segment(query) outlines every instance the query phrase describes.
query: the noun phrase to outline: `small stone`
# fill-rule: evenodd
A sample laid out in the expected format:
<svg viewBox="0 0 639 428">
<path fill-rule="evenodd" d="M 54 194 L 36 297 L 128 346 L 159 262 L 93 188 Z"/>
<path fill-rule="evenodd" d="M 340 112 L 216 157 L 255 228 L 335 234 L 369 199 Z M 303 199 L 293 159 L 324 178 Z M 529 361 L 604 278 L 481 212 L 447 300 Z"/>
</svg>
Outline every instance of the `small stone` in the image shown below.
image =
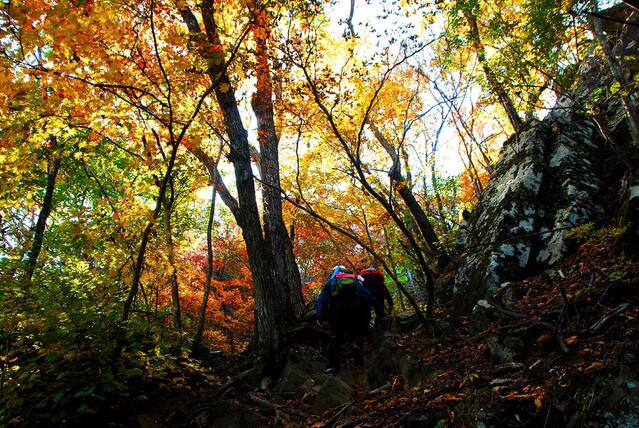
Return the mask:
<svg viewBox="0 0 639 428">
<path fill-rule="evenodd" d="M 475 312 L 492 308 L 492 305 L 486 300 L 479 300 L 475 305 L 474 309 L 473 307 L 473 312 Z"/>
</svg>

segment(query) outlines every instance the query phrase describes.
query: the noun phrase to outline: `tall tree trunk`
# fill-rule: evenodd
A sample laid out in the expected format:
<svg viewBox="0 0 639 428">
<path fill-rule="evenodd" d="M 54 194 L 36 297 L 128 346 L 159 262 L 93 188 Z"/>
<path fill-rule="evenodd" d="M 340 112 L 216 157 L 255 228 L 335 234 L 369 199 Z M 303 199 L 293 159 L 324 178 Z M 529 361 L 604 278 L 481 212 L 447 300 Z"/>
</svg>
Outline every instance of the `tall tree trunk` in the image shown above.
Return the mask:
<svg viewBox="0 0 639 428">
<path fill-rule="evenodd" d="M 200 307 L 198 322 L 195 333 L 192 346 L 192 353 L 196 353 L 200 346 L 206 320 L 206 315 L 211 288 L 211 284 L 213 275 L 213 260 L 212 233 L 215 211 L 217 191 L 217 187 L 215 184 L 215 176 L 211 174 L 212 181 L 213 181 L 211 202 L 207 227 L 207 235 L 206 239 L 207 247 L 207 258 L 206 281 L 204 285 L 204 290 L 202 300 Z"/>
<path fill-rule="evenodd" d="M 171 217 L 174 199 L 173 179 L 170 179 L 170 188 L 169 195 L 165 196 L 163 217 L 165 237 L 167 246 L 167 253 L 170 269 L 170 277 L 173 317 L 173 324 L 176 329 L 181 332 L 182 330 L 182 323 L 179 292 L 179 286 L 177 274 L 177 266 L 175 258 L 175 253 L 172 235 Z"/>
<path fill-rule="evenodd" d="M 523 122 L 517 111 L 513 102 L 506 90 L 491 67 L 486 56 L 485 49 L 481 40 L 479 29 L 476 17 L 467 4 L 460 6 L 469 27 L 470 36 L 476 53 L 481 66 L 484 72 L 489 89 L 498 99 L 504 109 L 509 120 L 515 131 L 521 129 Z"/>
<path fill-rule="evenodd" d="M 207 60 L 209 77 L 215 85 L 215 96 L 222 114 L 230 148 L 229 158 L 233 165 L 238 198 L 237 221 L 241 229 L 247 250 L 249 265 L 254 279 L 255 320 L 257 344 L 259 356 L 258 366 L 268 373 L 278 372 L 285 361 L 287 347 L 286 326 L 291 312 L 288 289 L 285 278 L 279 278 L 275 263 L 275 257 L 262 229 L 257 203 L 247 132 L 243 125 L 231 82 L 227 74 L 224 50 L 217 32 L 217 28 L 214 17 L 214 4 L 212 0 L 205 0 L 200 5 L 205 31 L 205 39 L 209 45 L 201 49 L 200 54 Z M 198 22 L 190 9 L 184 7 L 180 12 L 191 33 L 198 37 L 203 36 Z"/>
<path fill-rule="evenodd" d="M 283 220 L 282 205 L 280 194 L 279 157 L 278 149 L 279 145 L 279 137 L 275 129 L 274 112 L 271 72 L 269 62 L 267 41 L 270 37 L 270 29 L 267 10 L 260 9 L 255 20 L 255 25 L 253 31 L 255 45 L 256 71 L 257 78 L 256 91 L 251 101 L 252 108 L 256 116 L 258 128 L 258 140 L 260 147 L 260 162 L 262 178 L 266 185 L 262 190 L 263 196 L 265 236 L 272 249 L 279 278 L 285 278 L 285 283 L 288 289 L 288 297 L 293 317 L 299 318 L 303 315 L 305 308 L 301 290 L 301 276 L 294 256 L 292 243 Z M 256 1 L 254 5 L 256 9 L 260 6 Z"/>
<path fill-rule="evenodd" d="M 25 276 L 30 280 L 32 279 L 37 263 L 38 258 L 42 247 L 47 220 L 52 210 L 54 193 L 57 175 L 58 174 L 61 162 L 60 158 L 55 157 L 50 161 L 47 176 L 47 183 L 42 206 L 34 229 L 32 243 L 28 253 L 25 270 Z"/>
<path fill-rule="evenodd" d="M 147 223 L 143 231 L 140 244 L 135 262 L 133 276 L 129 292 L 123 306 L 122 319 L 125 321 L 129 319 L 132 306 L 138 290 L 143 267 L 144 263 L 146 250 L 151 233 L 162 209 L 169 181 L 171 177 L 179 145 L 174 142 L 171 148 L 171 153 L 166 171 L 159 187 L 159 193 L 156 201 L 156 205 L 150 219 Z"/>
</svg>

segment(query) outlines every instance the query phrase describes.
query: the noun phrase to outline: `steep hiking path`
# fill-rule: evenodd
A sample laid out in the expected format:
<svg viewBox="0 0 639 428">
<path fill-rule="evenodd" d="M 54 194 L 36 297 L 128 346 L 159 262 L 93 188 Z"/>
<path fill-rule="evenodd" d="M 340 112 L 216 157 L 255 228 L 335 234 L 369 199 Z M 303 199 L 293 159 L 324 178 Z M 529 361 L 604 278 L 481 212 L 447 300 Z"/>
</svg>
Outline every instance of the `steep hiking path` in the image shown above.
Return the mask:
<svg viewBox="0 0 639 428">
<path fill-rule="evenodd" d="M 408 312 L 396 317 L 392 331 L 375 337 L 367 343 L 364 367 L 355 366 L 346 346 L 344 367 L 336 377 L 325 375 L 324 332 L 310 323 L 303 324 L 295 333 L 287 364 L 278 379 L 263 378 L 240 364 L 227 373 L 226 380 L 213 387 L 201 388 L 162 404 L 137 418 L 139 426 L 238 427 L 278 426 L 285 427 L 319 426 L 368 427 L 390 426 L 407 427 L 469 426 L 637 426 L 639 422 L 639 322 L 639 262 L 630 262 L 612 253 L 613 238 L 600 234 L 565 261 L 544 273 L 519 282 L 507 283 L 476 305 L 471 316 L 453 318 L 438 313 L 432 331 L 425 331 Z"/>
</svg>

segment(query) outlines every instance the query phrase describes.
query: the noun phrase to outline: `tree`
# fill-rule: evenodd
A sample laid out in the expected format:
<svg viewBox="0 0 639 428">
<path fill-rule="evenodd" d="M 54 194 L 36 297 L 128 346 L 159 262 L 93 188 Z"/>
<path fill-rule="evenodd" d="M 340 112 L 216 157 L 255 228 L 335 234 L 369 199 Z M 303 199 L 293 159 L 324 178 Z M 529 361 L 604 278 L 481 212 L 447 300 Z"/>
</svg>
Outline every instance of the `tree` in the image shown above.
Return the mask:
<svg viewBox="0 0 639 428">
<path fill-rule="evenodd" d="M 499 81 L 497 76 L 490 65 L 487 58 L 485 48 L 480 35 L 476 14 L 473 9 L 479 3 L 471 2 L 463 2 L 459 1 L 456 6 L 462 11 L 468 26 L 469 32 L 469 37 L 486 78 L 488 89 L 497 97 L 505 112 L 514 130 L 517 131 L 522 127 L 523 123 L 513 102 L 507 92 L 503 84 Z"/>
<path fill-rule="evenodd" d="M 267 188 L 263 191 L 264 218 L 262 223 L 259 215 L 248 134 L 243 124 L 225 61 L 225 50 L 220 37 L 215 15 L 217 11 L 213 1 L 207 0 L 200 7 L 204 30 L 191 10 L 185 7 L 180 12 L 194 40 L 204 40 L 197 47 L 201 57 L 207 61 L 209 78 L 214 82 L 220 82 L 215 87 L 215 96 L 221 112 L 230 150 L 229 158 L 233 164 L 238 198 L 236 220 L 243 232 L 254 282 L 256 334 L 262 367 L 269 372 L 279 370 L 284 362 L 286 351 L 286 325 L 302 310 L 301 284 L 292 252 L 292 247 L 282 219 L 281 203 L 278 194 Z M 244 32 L 252 31 L 256 45 L 256 61 L 257 89 L 252 102 L 254 112 L 258 118 L 258 140 L 260 144 L 260 163 L 263 183 L 279 188 L 279 165 L 277 149 L 278 141 L 274 126 L 273 109 L 271 102 L 272 85 L 267 54 L 267 42 L 269 33 L 268 12 L 262 4 L 255 2 L 249 6 L 249 21 Z"/>
<path fill-rule="evenodd" d="M 52 210 L 56 179 L 60 168 L 61 159 L 55 155 L 56 141 L 55 137 L 51 137 L 52 160 L 49 161 L 47 173 L 47 184 L 41 210 L 34 228 L 33 233 L 32 243 L 27 255 L 26 268 L 26 279 L 32 280 L 40 252 L 42 247 L 47 220 Z"/>
<path fill-rule="evenodd" d="M 522 1 L 516 0 L 500 0 L 488 3 L 484 3 L 473 0 L 455 1 L 440 4 L 441 9 L 446 15 L 447 27 L 440 45 L 439 62 L 448 71 L 466 70 L 472 75 L 477 76 L 480 83 L 497 101 L 503 109 L 507 119 L 513 130 L 518 131 L 525 121 L 533 118 L 536 112 L 543 104 L 542 93 L 548 89 L 561 90 L 561 75 L 579 57 L 576 49 L 583 35 L 571 28 L 570 4 L 543 0 Z M 479 66 L 477 71 L 476 63 L 467 59 L 472 52 Z"/>
</svg>

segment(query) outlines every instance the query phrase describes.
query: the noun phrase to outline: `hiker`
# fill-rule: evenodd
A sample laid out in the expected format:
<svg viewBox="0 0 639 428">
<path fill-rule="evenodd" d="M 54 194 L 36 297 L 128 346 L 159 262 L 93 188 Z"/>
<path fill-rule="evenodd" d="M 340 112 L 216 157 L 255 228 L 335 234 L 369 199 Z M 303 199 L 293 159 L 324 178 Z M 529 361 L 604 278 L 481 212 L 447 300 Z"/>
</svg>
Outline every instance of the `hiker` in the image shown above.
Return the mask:
<svg viewBox="0 0 639 428">
<path fill-rule="evenodd" d="M 346 336 L 352 338 L 354 346 L 354 356 L 356 364 L 363 365 L 363 344 L 364 338 L 368 332 L 368 324 L 370 320 L 370 307 L 375 308 L 376 312 L 383 311 L 381 302 L 376 299 L 373 294 L 364 288 L 360 279 L 350 271 L 343 266 L 335 266 L 332 271 L 327 281 L 322 288 L 317 304 L 317 321 L 321 326 L 328 321 L 329 339 L 327 353 L 328 363 L 327 374 L 335 375 L 340 367 L 340 348 Z"/>
<path fill-rule="evenodd" d="M 393 302 L 391 294 L 385 284 L 383 272 L 373 267 L 361 270 L 360 275 L 363 279 L 363 285 L 365 289 L 369 290 L 382 305 L 382 312 L 376 312 L 375 326 L 379 330 L 386 330 L 388 317 L 393 313 Z M 388 312 L 385 312 L 384 301 L 386 301 L 388 305 Z"/>
<path fill-rule="evenodd" d="M 388 312 L 382 312 L 388 316 L 392 313 L 394 304 L 393 303 L 392 297 L 388 289 L 385 284 L 385 280 L 383 272 L 373 267 L 361 270 L 360 275 L 363 279 L 363 286 L 373 294 L 382 304 L 382 309 L 385 309 L 382 302 L 386 301 L 388 305 Z"/>
</svg>

